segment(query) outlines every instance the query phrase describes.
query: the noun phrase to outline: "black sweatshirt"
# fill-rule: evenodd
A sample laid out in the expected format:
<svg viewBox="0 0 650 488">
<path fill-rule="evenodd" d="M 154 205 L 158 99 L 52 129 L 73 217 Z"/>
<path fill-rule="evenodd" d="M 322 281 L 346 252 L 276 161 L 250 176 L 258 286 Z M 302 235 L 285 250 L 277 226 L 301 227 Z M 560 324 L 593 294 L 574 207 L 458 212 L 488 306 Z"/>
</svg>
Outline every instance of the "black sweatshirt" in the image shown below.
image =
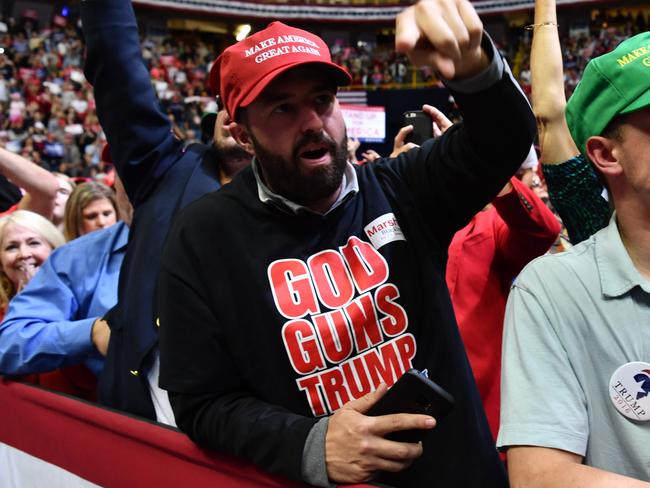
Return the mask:
<svg viewBox="0 0 650 488">
<path fill-rule="evenodd" d="M 444 136 L 399 156 L 356 168 L 360 192 L 326 215 L 295 214 L 261 202 L 252 169 L 244 170 L 230 185 L 189 205 L 177 218 L 164 249 L 159 286 L 161 369 L 160 385 L 169 391 L 179 427 L 200 444 L 247 458 L 267 470 L 300 480 L 302 453 L 306 437 L 320 416 L 329 415 L 350 399 L 361 396 L 386 381 L 390 386 L 408 368 L 427 369 L 431 378 L 456 397 L 456 409 L 426 436 L 423 455 L 407 471 L 383 479 L 397 486 L 500 487 L 508 483 L 492 439 L 457 328 L 445 281 L 446 250 L 454 233 L 499 192 L 527 155 L 536 126 L 526 101 L 507 75 L 500 82 L 478 94 L 453 94 L 463 110 L 465 123 L 452 127 Z"/>
</svg>

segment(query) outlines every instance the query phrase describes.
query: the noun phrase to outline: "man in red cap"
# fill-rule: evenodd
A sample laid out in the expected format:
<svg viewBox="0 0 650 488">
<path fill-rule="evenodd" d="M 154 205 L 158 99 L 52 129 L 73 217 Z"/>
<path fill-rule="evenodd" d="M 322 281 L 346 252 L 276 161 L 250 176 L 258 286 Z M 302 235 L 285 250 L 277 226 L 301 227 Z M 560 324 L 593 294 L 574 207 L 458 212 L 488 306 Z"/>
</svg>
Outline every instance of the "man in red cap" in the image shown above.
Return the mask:
<svg viewBox="0 0 650 488">
<path fill-rule="evenodd" d="M 498 193 L 528 153 L 536 126 L 527 102 L 506 71 L 470 3 L 465 0 L 429 0 L 404 10 L 397 19 L 396 46 L 416 63 L 432 64 L 453 93 L 466 119 L 440 137 L 396 157 L 357 167 L 346 163 L 346 129 L 336 97 L 337 88 L 350 82 L 347 72 L 332 63 L 327 45 L 314 34 L 275 22 L 249 38 L 228 48 L 216 62 L 209 78 L 234 122 L 228 127 L 240 145 L 256 153 L 251 166 L 234 178 L 230 185 L 189 205 L 177 218 L 164 248 L 159 284 L 161 386 L 168 391 L 178 426 L 200 444 L 247 458 L 270 471 L 321 486 L 378 479 L 392 486 L 506 486 L 507 482 L 486 421 L 456 325 L 444 278 L 446 251 L 453 234 Z M 412 368 L 425 371 L 457 400 L 453 412 L 441 419 L 407 413 L 373 417 L 364 414 L 404 372 Z M 422 429 L 422 443 L 397 442 L 388 438 L 393 431 Z"/>
</svg>

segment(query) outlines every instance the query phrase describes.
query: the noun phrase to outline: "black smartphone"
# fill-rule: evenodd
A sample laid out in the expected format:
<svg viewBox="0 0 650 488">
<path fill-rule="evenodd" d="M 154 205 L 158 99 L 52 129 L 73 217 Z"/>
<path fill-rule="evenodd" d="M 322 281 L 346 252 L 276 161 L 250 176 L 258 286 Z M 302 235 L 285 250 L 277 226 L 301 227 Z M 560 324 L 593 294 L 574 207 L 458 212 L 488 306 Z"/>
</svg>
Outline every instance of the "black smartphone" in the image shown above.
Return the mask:
<svg viewBox="0 0 650 488">
<path fill-rule="evenodd" d="M 430 116 L 420 110 L 415 110 L 413 111 L 408 111 L 403 113 L 403 121 L 402 126 L 412 125 L 413 129 L 407 136 L 405 139 L 405 143 L 411 142 L 420 145 L 427 140 L 433 138 L 433 122 Z"/>
<path fill-rule="evenodd" d="M 432 416 L 439 422 L 454 408 L 454 397 L 427 377 L 426 373 L 422 373 L 412 368 L 402 375 L 378 402 L 370 408 L 366 415 L 377 416 L 399 413 L 422 414 Z M 415 443 L 421 441 L 427 431 L 418 429 L 393 432 L 385 436 L 386 438 L 393 441 Z"/>
</svg>

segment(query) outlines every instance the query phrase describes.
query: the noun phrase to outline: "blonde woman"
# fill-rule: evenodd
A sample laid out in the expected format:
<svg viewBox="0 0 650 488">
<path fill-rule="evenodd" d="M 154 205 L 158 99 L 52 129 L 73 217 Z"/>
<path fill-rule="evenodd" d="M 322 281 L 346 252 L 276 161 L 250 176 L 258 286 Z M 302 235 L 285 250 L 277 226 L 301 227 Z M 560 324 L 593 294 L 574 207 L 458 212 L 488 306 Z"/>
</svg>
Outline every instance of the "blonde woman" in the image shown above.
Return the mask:
<svg viewBox="0 0 650 488">
<path fill-rule="evenodd" d="M 7 305 L 13 296 L 23 288 L 54 249 L 65 243 L 65 239 L 59 230 L 48 220 L 36 213 L 24 210 L 18 210 L 0 219 L 0 315 L 3 316 Z"/>
<path fill-rule="evenodd" d="M 116 179 L 116 196 L 124 221 L 105 229 L 86 233 L 54 251 L 25 289 L 10 302 L 0 327 L 0 374 L 16 376 L 20 375 L 21 379 L 90 400 L 94 400 L 97 378 L 103 367 L 110 332 L 107 323 L 100 318 L 117 302 L 117 284 L 128 238 L 129 210 L 120 181 Z"/>
</svg>

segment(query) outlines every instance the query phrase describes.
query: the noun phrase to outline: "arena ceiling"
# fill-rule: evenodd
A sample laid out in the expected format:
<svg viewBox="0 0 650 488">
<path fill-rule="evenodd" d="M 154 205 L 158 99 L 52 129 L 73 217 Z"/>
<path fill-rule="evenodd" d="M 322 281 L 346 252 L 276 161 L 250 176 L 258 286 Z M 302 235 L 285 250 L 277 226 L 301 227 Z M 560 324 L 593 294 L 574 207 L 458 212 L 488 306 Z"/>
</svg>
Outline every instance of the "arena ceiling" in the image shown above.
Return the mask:
<svg viewBox="0 0 650 488">
<path fill-rule="evenodd" d="M 341 22 L 379 22 L 392 21 L 397 13 L 413 2 L 401 0 L 303 0 L 299 1 L 283 0 L 132 0 L 138 5 L 182 11 L 243 18 L 259 19 L 278 18 L 289 20 Z M 492 14 L 533 9 L 535 0 L 473 0 L 476 10 L 481 14 Z M 558 5 L 574 5 L 578 3 L 601 3 L 603 0 L 557 0 Z"/>
</svg>

